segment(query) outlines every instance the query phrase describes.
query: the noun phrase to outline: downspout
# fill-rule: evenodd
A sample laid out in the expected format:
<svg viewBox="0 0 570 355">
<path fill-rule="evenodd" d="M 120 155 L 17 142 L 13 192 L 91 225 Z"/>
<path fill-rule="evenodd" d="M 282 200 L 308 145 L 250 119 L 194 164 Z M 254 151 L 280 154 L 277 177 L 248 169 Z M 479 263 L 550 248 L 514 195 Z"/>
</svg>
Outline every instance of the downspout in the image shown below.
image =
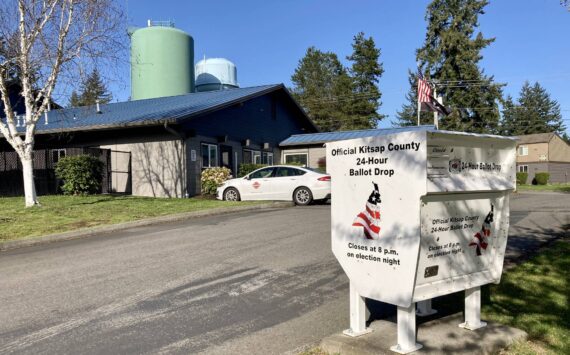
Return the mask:
<svg viewBox="0 0 570 355">
<path fill-rule="evenodd" d="M 184 184 L 182 190 L 184 193 L 184 198 L 188 198 L 189 194 L 187 188 L 188 184 L 187 183 L 188 176 L 187 161 L 188 157 L 186 156 L 187 154 L 186 143 L 185 145 L 186 136 L 185 134 L 176 130 L 169 126 L 168 127 L 168 122 L 164 122 L 164 129 L 169 133 L 175 136 L 179 139 L 181 143 L 181 147 L 183 148 L 184 156 L 182 168 L 184 177 L 183 182 L 184 180 Z"/>
</svg>

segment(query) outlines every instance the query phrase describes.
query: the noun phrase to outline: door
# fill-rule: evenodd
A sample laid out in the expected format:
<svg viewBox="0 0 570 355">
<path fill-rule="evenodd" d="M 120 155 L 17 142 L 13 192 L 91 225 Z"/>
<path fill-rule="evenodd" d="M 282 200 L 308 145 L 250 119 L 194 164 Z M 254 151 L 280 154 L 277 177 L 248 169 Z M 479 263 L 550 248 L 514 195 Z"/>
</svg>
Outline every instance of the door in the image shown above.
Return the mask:
<svg viewBox="0 0 570 355">
<path fill-rule="evenodd" d="M 288 167 L 277 167 L 272 183 L 272 198 L 278 200 L 292 200 L 293 191 L 296 187 L 301 185 L 300 179 L 303 174 L 305 174 L 305 171 L 299 169 Z"/>
<path fill-rule="evenodd" d="M 242 199 L 257 200 L 267 199 L 271 198 L 273 174 L 274 169 L 272 166 L 267 168 L 261 169 L 249 174 L 248 179 L 244 179 L 242 186 L 242 191 L 240 191 Z"/>
<path fill-rule="evenodd" d="M 232 172 L 232 176 L 236 176 L 236 173 L 233 168 L 232 157 L 232 150 L 231 146 L 224 145 L 220 145 L 220 162 L 222 167 L 226 167 L 227 168 Z"/>
</svg>

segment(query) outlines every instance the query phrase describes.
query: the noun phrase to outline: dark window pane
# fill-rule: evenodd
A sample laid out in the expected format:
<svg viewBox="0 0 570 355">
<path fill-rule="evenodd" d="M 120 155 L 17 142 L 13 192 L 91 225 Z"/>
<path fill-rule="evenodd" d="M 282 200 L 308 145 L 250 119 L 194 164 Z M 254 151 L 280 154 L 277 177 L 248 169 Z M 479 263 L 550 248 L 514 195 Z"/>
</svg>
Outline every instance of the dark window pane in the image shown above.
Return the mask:
<svg viewBox="0 0 570 355">
<path fill-rule="evenodd" d="M 252 179 L 262 178 L 266 178 L 271 177 L 273 170 L 273 168 L 264 168 L 250 174 L 249 177 Z"/>
</svg>

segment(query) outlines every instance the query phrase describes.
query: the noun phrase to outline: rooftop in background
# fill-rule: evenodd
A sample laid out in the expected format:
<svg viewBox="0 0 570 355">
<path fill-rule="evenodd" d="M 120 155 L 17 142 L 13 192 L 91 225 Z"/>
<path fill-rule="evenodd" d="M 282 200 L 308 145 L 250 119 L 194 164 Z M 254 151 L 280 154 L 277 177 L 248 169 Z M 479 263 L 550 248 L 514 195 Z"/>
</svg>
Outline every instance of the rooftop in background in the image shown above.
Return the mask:
<svg viewBox="0 0 570 355">
<path fill-rule="evenodd" d="M 517 136 L 518 144 L 523 144 L 544 143 L 549 143 L 550 141 L 556 133 L 552 132 L 548 133 L 542 133 L 525 135 Z"/>
<path fill-rule="evenodd" d="M 282 84 L 270 85 L 186 94 L 182 95 L 123 102 L 100 105 L 100 113 L 98 113 L 95 105 L 82 107 L 61 109 L 49 111 L 47 115 L 47 123 L 44 115 L 37 124 L 37 133 L 55 133 L 69 131 L 91 130 L 137 126 L 144 126 L 168 123 L 178 123 L 192 117 L 228 107 L 271 92 L 282 90 L 288 93 Z M 24 131 L 23 120 L 21 120 L 18 129 Z"/>
<path fill-rule="evenodd" d="M 280 146 L 289 146 L 313 144 L 322 144 L 327 142 L 345 140 L 349 139 L 369 137 L 379 135 L 383 135 L 405 131 L 417 131 L 433 129 L 435 127 L 428 125 L 422 126 L 413 126 L 393 128 L 359 130 L 350 131 L 327 132 L 308 134 L 300 134 L 292 136 L 280 143 Z"/>
<path fill-rule="evenodd" d="M 388 128 L 347 131 L 300 134 L 294 135 L 281 142 L 280 145 L 282 147 L 323 144 L 328 142 L 376 136 L 404 132 L 412 132 L 421 131 L 460 134 L 467 136 L 488 137 L 514 140 L 517 138 L 511 137 L 505 137 L 496 135 L 449 131 L 443 130 L 437 130 L 433 125 L 423 125 L 421 126 L 412 126 Z"/>
</svg>

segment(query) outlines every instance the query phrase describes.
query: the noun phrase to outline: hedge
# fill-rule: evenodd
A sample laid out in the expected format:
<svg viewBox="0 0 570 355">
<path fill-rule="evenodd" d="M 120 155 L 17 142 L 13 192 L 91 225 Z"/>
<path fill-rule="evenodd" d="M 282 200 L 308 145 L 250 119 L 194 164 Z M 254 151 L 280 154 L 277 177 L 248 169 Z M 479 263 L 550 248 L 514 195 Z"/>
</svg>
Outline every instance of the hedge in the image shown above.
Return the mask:
<svg viewBox="0 0 570 355">
<path fill-rule="evenodd" d="M 527 183 L 528 177 L 528 173 L 526 172 L 517 172 L 516 175 L 516 181 L 517 185 L 523 185 Z"/>
<path fill-rule="evenodd" d="M 537 185 L 547 185 L 550 175 L 548 172 L 536 172 L 534 180 L 535 180 Z"/>
</svg>

